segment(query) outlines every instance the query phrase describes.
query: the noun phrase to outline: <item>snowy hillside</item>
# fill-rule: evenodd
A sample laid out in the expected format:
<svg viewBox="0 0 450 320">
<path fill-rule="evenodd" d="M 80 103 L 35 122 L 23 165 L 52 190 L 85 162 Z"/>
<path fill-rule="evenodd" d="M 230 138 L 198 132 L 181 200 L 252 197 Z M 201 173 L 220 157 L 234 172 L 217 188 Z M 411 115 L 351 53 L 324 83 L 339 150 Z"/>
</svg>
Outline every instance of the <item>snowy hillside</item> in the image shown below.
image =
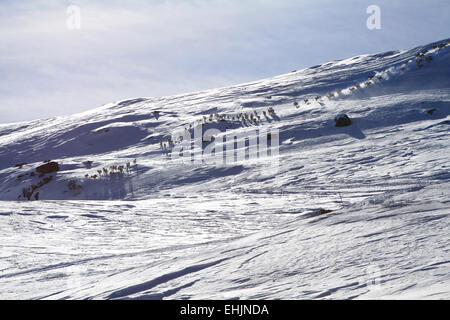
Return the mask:
<svg viewBox="0 0 450 320">
<path fill-rule="evenodd" d="M 69 116 L 12 124 L 0 125 L 0 246 L 0 298 L 66 299 L 81 298 L 195 299 L 412 298 L 450 298 L 450 175 L 449 171 L 450 139 L 450 41 L 445 40 L 413 49 L 362 56 L 331 62 L 272 78 L 230 87 L 160 98 L 138 98 L 111 103 L 91 111 Z M 246 136 L 249 141 L 236 147 L 250 152 L 249 140 L 264 134 L 272 151 L 267 155 L 220 165 L 177 158 L 181 145 L 195 146 L 195 132 L 199 127 L 202 134 L 199 148 L 190 150 L 188 157 L 200 155 L 226 134 Z M 351 125 L 336 128 L 334 118 L 345 113 L 351 120 Z"/>
</svg>

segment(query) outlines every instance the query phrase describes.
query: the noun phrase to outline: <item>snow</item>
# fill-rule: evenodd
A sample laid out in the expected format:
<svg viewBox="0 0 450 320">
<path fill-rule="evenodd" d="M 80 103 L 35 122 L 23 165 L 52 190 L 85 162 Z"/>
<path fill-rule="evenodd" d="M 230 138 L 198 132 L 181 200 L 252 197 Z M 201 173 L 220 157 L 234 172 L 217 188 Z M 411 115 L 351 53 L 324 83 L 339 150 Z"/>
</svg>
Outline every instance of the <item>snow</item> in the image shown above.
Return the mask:
<svg viewBox="0 0 450 320">
<path fill-rule="evenodd" d="M 350 58 L 251 83 L 182 95 L 154 98 L 135 98 L 110 104 L 79 114 L 0 126 L 0 283 L 2 299 L 338 299 L 448 299 L 450 295 L 449 213 L 450 205 L 449 143 L 450 105 L 450 45 L 433 49 L 446 40 L 412 49 Z M 279 131 L 279 153 L 252 161 L 246 160 L 224 165 L 185 162 L 171 156 L 169 147 L 162 148 L 160 143 L 176 133 L 193 135 L 202 118 L 216 114 L 230 116 L 222 121 L 215 118 L 203 125 L 203 130 L 216 129 L 223 134 L 255 134 L 256 130 Z M 61 167 L 50 182 L 38 188 L 39 201 L 28 201 L 22 196 L 22 189 L 39 183 L 43 178 L 30 173 L 45 160 L 57 161 Z M 243 123 L 231 117 L 256 111 L 260 121 Z M 352 126 L 336 128 L 334 117 L 346 113 L 352 121 Z M 130 169 L 105 176 L 102 169 L 128 165 Z M 423 66 L 419 67 L 417 54 L 426 49 Z M 262 114 L 270 107 L 274 108 L 275 114 Z M 68 188 L 71 181 L 80 188 Z"/>
</svg>

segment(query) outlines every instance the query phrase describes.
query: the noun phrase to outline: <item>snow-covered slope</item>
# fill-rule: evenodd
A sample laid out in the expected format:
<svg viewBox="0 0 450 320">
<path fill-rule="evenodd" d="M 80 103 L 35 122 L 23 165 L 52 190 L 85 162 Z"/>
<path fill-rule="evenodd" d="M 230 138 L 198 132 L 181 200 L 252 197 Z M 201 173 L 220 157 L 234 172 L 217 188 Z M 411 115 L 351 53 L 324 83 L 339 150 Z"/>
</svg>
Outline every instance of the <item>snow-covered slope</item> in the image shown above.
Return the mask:
<svg viewBox="0 0 450 320">
<path fill-rule="evenodd" d="M 0 231 L 1 237 L 0 298 L 399 298 L 450 298 L 449 248 L 450 177 L 448 159 L 450 152 L 450 44 L 446 40 L 409 50 L 362 56 L 328 63 L 257 82 L 189 94 L 158 98 L 139 98 L 113 103 L 76 115 L 0 126 L 0 200 Z M 275 156 L 217 166 L 209 164 L 180 162 L 172 157 L 169 136 L 175 141 L 177 132 L 191 132 L 201 123 L 207 129 L 215 128 L 227 133 L 253 135 L 255 130 L 279 130 L 279 153 Z M 34 170 L 48 160 L 59 163 L 59 171 L 40 175 Z M 334 116 L 346 113 L 353 121 L 349 127 L 334 127 Z M 236 116 L 254 113 L 255 121 L 242 121 Z"/>
</svg>

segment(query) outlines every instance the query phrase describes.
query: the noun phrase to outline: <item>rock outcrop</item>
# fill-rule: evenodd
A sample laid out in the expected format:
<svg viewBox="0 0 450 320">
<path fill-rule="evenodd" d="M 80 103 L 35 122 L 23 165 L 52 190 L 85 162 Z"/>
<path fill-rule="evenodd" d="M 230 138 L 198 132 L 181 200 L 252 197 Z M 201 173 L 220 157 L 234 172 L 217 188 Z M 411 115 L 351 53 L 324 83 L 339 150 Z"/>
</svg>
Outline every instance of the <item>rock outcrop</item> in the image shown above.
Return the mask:
<svg viewBox="0 0 450 320">
<path fill-rule="evenodd" d="M 349 117 L 345 114 L 339 114 L 341 115 L 337 115 L 334 120 L 335 120 L 335 126 L 338 127 L 342 127 L 351 125 L 351 121 Z"/>
<path fill-rule="evenodd" d="M 59 164 L 56 162 L 48 162 L 36 168 L 36 171 L 41 174 L 46 174 L 55 172 L 59 171 Z"/>
</svg>

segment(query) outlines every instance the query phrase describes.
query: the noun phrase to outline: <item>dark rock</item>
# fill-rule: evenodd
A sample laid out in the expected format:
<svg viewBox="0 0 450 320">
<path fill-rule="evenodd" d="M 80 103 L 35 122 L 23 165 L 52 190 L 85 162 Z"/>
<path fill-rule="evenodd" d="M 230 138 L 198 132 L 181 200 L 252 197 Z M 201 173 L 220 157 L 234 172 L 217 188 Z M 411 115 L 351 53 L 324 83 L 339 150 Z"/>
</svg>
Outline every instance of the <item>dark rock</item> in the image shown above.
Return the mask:
<svg viewBox="0 0 450 320">
<path fill-rule="evenodd" d="M 320 215 L 333 212 L 333 210 L 325 209 L 319 209 L 317 213 Z"/>
<path fill-rule="evenodd" d="M 14 165 L 14 167 L 22 168 L 22 167 L 28 163 L 25 162 L 23 163 L 19 163 Z"/>
<path fill-rule="evenodd" d="M 334 120 L 335 120 L 335 126 L 338 127 L 348 126 L 351 125 L 351 121 L 349 117 L 345 114 L 340 114 L 342 115 L 337 115 Z"/>
<path fill-rule="evenodd" d="M 36 168 L 36 171 L 41 174 L 46 174 L 59 171 L 59 164 L 56 162 L 48 162 Z"/>
</svg>

